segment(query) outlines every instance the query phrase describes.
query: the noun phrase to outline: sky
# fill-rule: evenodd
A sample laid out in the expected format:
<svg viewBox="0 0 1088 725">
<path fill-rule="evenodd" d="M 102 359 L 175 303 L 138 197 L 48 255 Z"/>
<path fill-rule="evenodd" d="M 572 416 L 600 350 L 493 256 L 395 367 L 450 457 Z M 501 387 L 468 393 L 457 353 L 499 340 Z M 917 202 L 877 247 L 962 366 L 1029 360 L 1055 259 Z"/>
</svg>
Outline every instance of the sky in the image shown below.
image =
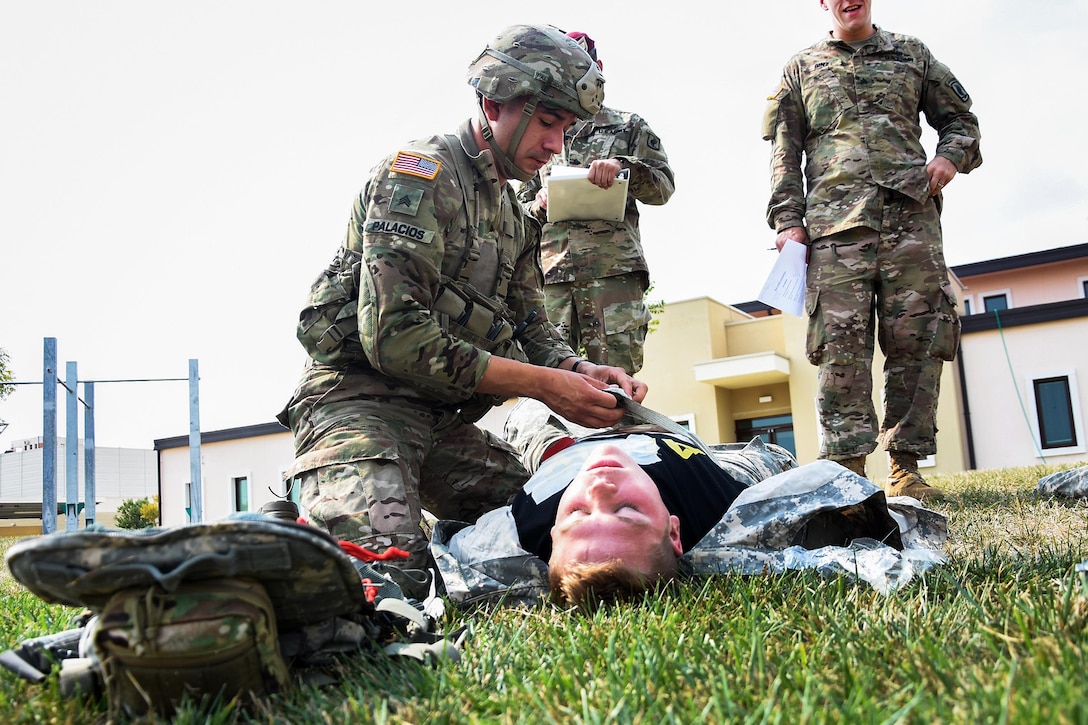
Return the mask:
<svg viewBox="0 0 1088 725">
<path fill-rule="evenodd" d="M 766 224 L 769 145 L 759 137 L 763 110 L 790 55 L 823 37 L 832 25 L 817 0 L 761 0 L 755 3 L 551 2 L 487 4 L 469 16 L 467 5 L 421 0 L 405 5 L 342 0 L 186 0 L 41 0 L 3 5 L 0 16 L 0 338 L 19 386 L 0 405 L 0 452 L 42 431 L 43 340 L 56 338 L 60 376 L 75 361 L 80 381 L 95 380 L 97 445 L 150 448 L 157 439 L 189 434 L 188 360 L 198 360 L 201 429 L 206 431 L 271 422 L 290 396 L 306 358 L 293 330 L 310 282 L 331 259 L 343 236 L 351 204 L 375 162 L 411 139 L 452 131 L 476 110 L 464 71 L 491 38 L 511 23 L 544 23 L 594 36 L 605 69 L 607 105 L 641 114 L 661 138 L 676 174 L 677 192 L 664 207 L 642 207 L 642 231 L 656 299 L 671 302 L 706 296 L 727 304 L 755 300 L 774 260 L 773 234 Z M 944 225 L 946 262 L 956 265 L 1088 242 L 1086 156 L 1088 3 L 1081 0 L 873 0 L 873 20 L 885 29 L 917 36 L 953 71 L 972 96 L 982 131 L 983 166 L 952 181 L 945 193 Z M 65 435 L 65 402 L 59 390 L 58 428 Z"/>
</svg>

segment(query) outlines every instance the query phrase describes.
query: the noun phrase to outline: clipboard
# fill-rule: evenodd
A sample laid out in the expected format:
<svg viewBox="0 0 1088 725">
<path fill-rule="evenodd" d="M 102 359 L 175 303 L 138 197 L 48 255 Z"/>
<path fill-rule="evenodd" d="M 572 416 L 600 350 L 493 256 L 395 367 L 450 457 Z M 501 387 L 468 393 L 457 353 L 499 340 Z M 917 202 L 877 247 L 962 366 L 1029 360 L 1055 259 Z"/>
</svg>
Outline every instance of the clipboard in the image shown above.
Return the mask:
<svg viewBox="0 0 1088 725">
<path fill-rule="evenodd" d="M 611 188 L 603 189 L 588 181 L 588 168 L 557 166 L 552 168 L 546 182 L 548 194 L 547 219 L 548 223 L 572 220 L 603 220 L 617 222 L 624 220 L 627 199 L 630 169 L 621 170 Z"/>
</svg>

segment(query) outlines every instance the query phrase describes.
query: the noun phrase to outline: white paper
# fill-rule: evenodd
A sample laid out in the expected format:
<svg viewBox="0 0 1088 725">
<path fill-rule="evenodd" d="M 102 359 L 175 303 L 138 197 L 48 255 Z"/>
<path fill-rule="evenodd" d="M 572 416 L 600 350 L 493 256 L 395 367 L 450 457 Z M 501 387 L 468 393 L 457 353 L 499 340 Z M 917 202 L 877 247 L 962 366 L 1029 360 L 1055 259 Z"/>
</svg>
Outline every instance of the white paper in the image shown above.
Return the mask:
<svg viewBox="0 0 1088 725">
<path fill-rule="evenodd" d="M 808 246 L 791 240 L 785 243 L 777 258 L 757 300 L 782 311 L 799 317 L 803 315 L 807 267 L 806 259 Z"/>
<path fill-rule="evenodd" d="M 605 220 L 617 222 L 624 219 L 627 200 L 629 169 L 621 170 L 610 189 L 603 189 L 588 181 L 588 168 L 557 166 L 552 168 L 547 180 L 548 199 L 547 222 L 574 220 Z"/>
</svg>

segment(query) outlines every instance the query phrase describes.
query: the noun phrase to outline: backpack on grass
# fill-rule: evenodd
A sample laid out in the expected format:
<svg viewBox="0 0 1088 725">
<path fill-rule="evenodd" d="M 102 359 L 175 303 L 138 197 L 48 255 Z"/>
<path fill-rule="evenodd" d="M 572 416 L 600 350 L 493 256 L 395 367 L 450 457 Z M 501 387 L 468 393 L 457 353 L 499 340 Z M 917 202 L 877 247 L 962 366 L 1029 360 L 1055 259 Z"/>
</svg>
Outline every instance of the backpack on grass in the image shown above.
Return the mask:
<svg viewBox="0 0 1088 725">
<path fill-rule="evenodd" d="M 105 693 L 111 717 L 170 716 L 183 701 L 199 702 L 213 698 L 249 700 L 283 689 L 333 663 L 342 655 L 404 654 L 422 660 L 458 657 L 456 646 L 433 631 L 440 613 L 433 597 L 422 603 L 406 600 L 398 585 L 380 572 L 381 563 L 352 559 L 340 542 L 314 527 L 255 513 L 214 523 L 130 532 L 97 527 L 22 540 L 10 548 L 5 559 L 13 576 L 43 601 L 85 608 L 88 614 L 78 628 L 28 641 L 0 655 L 0 664 L 29 680 L 42 682 L 59 661 L 61 694 Z"/>
</svg>

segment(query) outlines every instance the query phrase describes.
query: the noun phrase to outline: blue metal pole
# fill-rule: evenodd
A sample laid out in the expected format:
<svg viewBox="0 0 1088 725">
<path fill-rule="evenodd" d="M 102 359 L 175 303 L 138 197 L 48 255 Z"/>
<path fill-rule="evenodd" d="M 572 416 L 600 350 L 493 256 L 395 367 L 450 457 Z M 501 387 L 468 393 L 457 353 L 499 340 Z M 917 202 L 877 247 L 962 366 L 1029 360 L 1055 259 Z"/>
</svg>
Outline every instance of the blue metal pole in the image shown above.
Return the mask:
<svg viewBox="0 0 1088 725">
<path fill-rule="evenodd" d="M 199 389 L 198 359 L 189 359 L 190 420 L 189 443 L 190 459 L 190 519 L 192 523 L 199 523 L 203 521 L 202 486 L 202 475 L 200 450 Z"/>
<path fill-rule="evenodd" d="M 95 506 L 96 502 L 96 454 L 94 416 L 94 382 L 84 382 L 85 405 L 84 420 L 84 433 L 85 437 L 84 454 L 84 510 L 85 526 L 93 525 L 96 514 Z"/>
<path fill-rule="evenodd" d="M 57 481 L 56 474 L 57 450 L 57 338 L 44 338 L 43 353 L 43 415 L 42 512 L 42 534 L 49 534 L 57 530 Z"/>
<path fill-rule="evenodd" d="M 65 468 L 66 478 L 66 531 L 78 530 L 78 483 L 79 469 L 78 462 L 79 444 L 78 421 L 78 386 L 77 363 L 69 360 L 66 364 L 67 403 L 66 410 L 66 464 Z"/>
</svg>

